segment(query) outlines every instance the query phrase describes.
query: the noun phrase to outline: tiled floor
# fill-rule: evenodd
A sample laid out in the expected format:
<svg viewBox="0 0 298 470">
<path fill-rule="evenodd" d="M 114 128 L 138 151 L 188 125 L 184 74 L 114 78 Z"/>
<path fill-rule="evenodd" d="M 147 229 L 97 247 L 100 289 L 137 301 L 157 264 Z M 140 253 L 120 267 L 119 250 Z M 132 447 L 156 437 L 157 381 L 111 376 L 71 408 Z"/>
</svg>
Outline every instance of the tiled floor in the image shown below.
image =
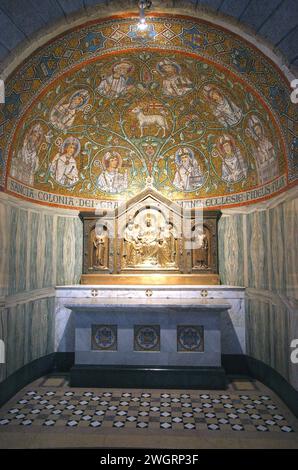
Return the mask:
<svg viewBox="0 0 298 470">
<path fill-rule="evenodd" d="M 276 395 L 260 383 L 252 380 L 232 378 L 227 390 L 223 391 L 180 390 L 96 389 L 69 388 L 66 376 L 52 376 L 39 379 L 21 391 L 0 410 L 0 447 L 154 447 L 180 448 L 225 447 L 291 447 L 298 448 L 298 422 Z"/>
</svg>

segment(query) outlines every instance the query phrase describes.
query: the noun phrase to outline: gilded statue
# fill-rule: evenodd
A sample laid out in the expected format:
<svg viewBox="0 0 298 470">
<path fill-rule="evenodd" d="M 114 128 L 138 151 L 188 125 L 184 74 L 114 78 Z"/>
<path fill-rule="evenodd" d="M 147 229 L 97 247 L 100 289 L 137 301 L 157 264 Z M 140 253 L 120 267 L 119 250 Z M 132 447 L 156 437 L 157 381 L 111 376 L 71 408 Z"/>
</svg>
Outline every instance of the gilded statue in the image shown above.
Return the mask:
<svg viewBox="0 0 298 470">
<path fill-rule="evenodd" d="M 129 221 L 126 228 L 124 232 L 124 243 L 123 256 L 126 265 L 133 265 L 138 264 L 140 257 L 141 242 L 138 238 L 138 226 L 133 223 L 133 221 Z"/>
<path fill-rule="evenodd" d="M 95 255 L 94 258 L 95 264 L 94 262 L 94 267 L 98 269 L 102 269 L 107 268 L 108 260 L 108 236 L 107 229 L 101 225 L 96 225 L 94 232 L 93 243 Z"/>
<path fill-rule="evenodd" d="M 127 225 L 124 231 L 123 252 L 123 267 L 145 267 L 170 268 L 175 266 L 177 249 L 176 251 L 177 238 L 174 234 L 173 226 L 171 223 L 160 225 L 154 223 L 150 213 L 146 213 L 145 222 L 142 227 L 138 224 L 130 220 Z"/>
<path fill-rule="evenodd" d="M 194 251 L 194 266 L 201 269 L 208 269 L 209 267 L 209 245 L 208 236 L 204 228 L 204 231 L 198 233 L 196 239 L 196 244 L 197 248 Z"/>
<path fill-rule="evenodd" d="M 153 226 L 152 221 L 150 215 L 147 215 L 145 224 L 145 228 L 143 232 L 139 232 L 139 238 L 142 244 L 142 261 L 144 262 L 148 261 L 152 264 L 157 264 L 158 258 L 159 243 L 161 247 L 162 245 L 159 240 L 157 228 Z"/>
</svg>

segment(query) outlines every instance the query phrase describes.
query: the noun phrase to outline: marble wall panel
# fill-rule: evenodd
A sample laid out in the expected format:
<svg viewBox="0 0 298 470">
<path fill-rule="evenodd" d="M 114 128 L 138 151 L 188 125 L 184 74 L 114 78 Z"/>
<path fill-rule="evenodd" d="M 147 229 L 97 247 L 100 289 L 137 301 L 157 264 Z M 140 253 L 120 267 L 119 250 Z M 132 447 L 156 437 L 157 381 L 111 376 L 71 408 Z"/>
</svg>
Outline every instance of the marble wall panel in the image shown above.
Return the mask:
<svg viewBox="0 0 298 470">
<path fill-rule="evenodd" d="M 54 254 L 54 243 L 55 239 L 54 234 L 54 222 L 53 217 L 48 215 L 44 215 L 43 220 L 44 232 L 46 239 L 44 246 L 43 259 L 44 257 L 45 262 L 43 266 L 42 279 L 43 279 L 42 286 L 45 287 L 49 287 L 55 285 L 56 270 L 54 268 L 55 261 Z"/>
<path fill-rule="evenodd" d="M 9 275 L 7 267 L 7 261 L 9 249 L 9 242 L 10 238 L 9 234 L 10 218 L 10 213 L 8 209 L 7 205 L 0 202 L 0 297 L 5 295 L 8 293 Z"/>
<path fill-rule="evenodd" d="M 36 262 L 37 258 L 38 236 L 38 226 L 41 218 L 41 214 L 34 212 L 30 214 L 30 238 L 29 242 L 30 252 L 30 261 L 27 281 L 29 290 L 32 290 L 37 288 L 38 283 L 37 278 L 38 280 L 38 269 L 39 263 Z M 32 235 L 36 233 L 36 236 Z"/>
<path fill-rule="evenodd" d="M 17 259 L 16 255 L 18 243 L 17 242 L 17 237 L 16 237 L 18 221 L 19 209 L 14 207 L 10 207 L 10 223 L 7 229 L 9 234 L 8 255 L 6 259 L 7 265 L 3 268 L 8 270 L 9 276 L 9 280 L 8 293 L 12 294 L 17 291 L 17 278 L 16 274 L 17 270 Z"/>
<path fill-rule="evenodd" d="M 283 205 L 283 215 L 286 228 L 284 232 L 285 253 L 286 275 L 286 284 L 285 288 L 287 297 L 298 299 L 298 229 L 298 199 L 294 199 L 294 200 L 287 202 Z"/>
<path fill-rule="evenodd" d="M 82 224 L 78 217 L 69 215 L 65 216 L 41 209 L 18 207 L 15 201 L 0 200 L 0 248 L 1 252 L 0 263 L 0 295 L 3 299 L 3 307 L 0 311 L 0 339 L 5 339 L 6 349 L 6 364 L 0 366 L 0 382 L 24 365 L 54 351 L 54 313 L 55 307 L 53 297 L 37 298 L 39 290 L 59 285 L 78 283 L 81 275 L 82 245 Z M 27 300 L 20 300 L 19 295 L 26 293 Z"/>
<path fill-rule="evenodd" d="M 243 217 L 240 215 L 236 215 L 231 217 L 222 217 L 219 222 L 218 246 L 219 256 L 219 271 L 221 279 L 221 283 L 236 286 L 242 286 L 244 283 L 244 267 L 243 265 L 244 261 L 243 256 L 244 252 L 243 243 Z"/>
<path fill-rule="evenodd" d="M 283 203 L 271 209 L 244 214 L 226 215 L 221 218 L 219 224 L 219 268 L 222 284 L 237 285 L 259 289 L 271 290 L 285 295 L 289 298 L 297 298 L 298 284 L 298 274 L 297 270 L 298 262 L 297 236 L 298 230 L 298 199 Z"/>
<path fill-rule="evenodd" d="M 6 309 L 1 307 L 0 310 L 0 339 L 4 340 L 4 338 L 7 338 L 7 311 Z M 6 363 L 2 363 L 4 364 L 0 364 L 0 382 L 4 380 L 6 376 L 6 371 L 7 367 Z"/>
<path fill-rule="evenodd" d="M 289 340 L 291 344 L 293 340 L 298 339 L 298 309 L 296 308 L 292 308 L 294 309 L 289 309 L 288 325 L 289 335 Z M 293 364 L 295 363 L 290 362 L 289 367 L 289 380 L 290 382 L 297 391 L 298 389 L 298 364 Z M 291 351 L 292 353 L 292 348 Z"/>
<path fill-rule="evenodd" d="M 26 268 L 27 264 L 28 242 L 28 211 L 20 209 L 19 213 L 18 222 L 16 229 L 16 238 L 17 242 L 16 257 L 16 291 L 21 292 L 26 290 Z"/>
<path fill-rule="evenodd" d="M 262 211 L 247 215 L 246 223 L 247 241 L 247 271 L 248 269 L 247 282 L 247 286 L 265 290 L 268 286 L 268 254 L 267 249 L 266 212 Z"/>
<path fill-rule="evenodd" d="M 285 225 L 283 208 L 282 205 L 269 210 L 269 225 L 266 230 L 269 230 L 270 240 L 269 254 L 271 261 L 271 285 L 273 291 L 285 292 L 286 288 L 286 250 L 290 249 L 291 253 L 294 247 L 292 248 L 285 246 L 285 230 L 287 229 Z"/>
<path fill-rule="evenodd" d="M 268 363 L 270 356 L 270 341 L 268 341 L 267 327 L 269 319 L 269 305 L 266 303 L 262 303 L 258 300 L 254 301 L 248 300 L 246 307 L 246 330 L 247 338 L 246 336 L 247 351 L 248 355 L 251 355 L 256 358 Z M 258 331 L 257 335 L 251 333 Z"/>
<path fill-rule="evenodd" d="M 66 217 L 44 213 L 40 211 L 30 211 L 11 205 L 0 204 L 0 215 L 1 219 L 0 234 L 1 249 L 0 270 L 0 295 L 13 295 L 21 292 L 59 285 L 78 283 L 80 279 L 82 264 L 82 225 L 79 217 Z"/>
<path fill-rule="evenodd" d="M 57 285 L 78 284 L 81 273 L 82 265 L 82 230 L 81 221 L 77 219 L 58 217 L 57 226 Z"/>
<path fill-rule="evenodd" d="M 0 337 L 4 340 L 6 349 L 6 364 L 0 367 L 0 381 L 4 380 L 8 376 L 25 365 L 36 359 L 54 352 L 54 318 L 52 312 L 54 308 L 54 298 L 46 298 L 37 300 L 33 302 L 23 303 L 10 308 L 1 309 L 0 314 Z"/>
<path fill-rule="evenodd" d="M 292 339 L 298 338 L 298 311 L 297 306 L 298 274 L 297 270 L 298 262 L 297 242 L 298 238 L 298 199 L 293 199 L 282 203 L 270 209 L 239 214 L 232 214 L 226 215 L 220 220 L 219 229 L 219 269 L 222 283 L 233 286 L 240 278 L 244 286 L 250 288 L 249 297 L 246 307 L 246 334 L 247 354 L 266 363 L 276 370 L 284 377 L 298 390 L 298 365 L 291 364 L 290 357 L 290 344 Z M 241 253 L 233 254 L 233 247 L 238 247 Z M 239 276 L 239 270 L 243 270 L 243 274 Z M 242 236 L 238 232 L 242 228 Z"/>
<path fill-rule="evenodd" d="M 290 352 L 291 332 L 290 323 L 291 311 L 285 308 L 283 304 L 279 302 L 274 303 L 269 300 L 261 300 L 249 299 L 247 302 L 247 322 L 246 326 L 247 338 L 247 354 L 269 365 L 277 371 L 294 386 L 298 384 L 293 382 L 290 373 L 291 364 L 290 363 Z"/>
</svg>

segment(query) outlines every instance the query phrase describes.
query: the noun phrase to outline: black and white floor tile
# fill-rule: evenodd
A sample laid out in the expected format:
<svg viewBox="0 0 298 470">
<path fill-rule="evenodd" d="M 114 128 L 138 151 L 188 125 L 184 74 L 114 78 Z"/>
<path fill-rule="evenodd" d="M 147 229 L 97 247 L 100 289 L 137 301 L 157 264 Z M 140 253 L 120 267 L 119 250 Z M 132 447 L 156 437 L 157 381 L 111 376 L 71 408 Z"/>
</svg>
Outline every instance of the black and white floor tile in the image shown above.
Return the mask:
<svg viewBox="0 0 298 470">
<path fill-rule="evenodd" d="M 165 432 L 184 430 L 188 431 L 197 430 L 203 430 L 212 432 L 229 431 L 237 433 L 249 432 L 270 433 L 294 433 L 295 429 L 288 421 L 283 412 L 272 396 L 264 394 L 258 390 L 250 391 L 246 394 L 230 388 L 227 392 L 203 392 L 197 391 L 185 392 L 176 390 L 164 392 L 151 390 L 147 392 L 136 390 L 71 389 L 66 385 L 59 387 L 46 387 L 46 381 L 33 389 L 28 388 L 18 395 L 16 401 L 11 401 L 0 409 L 0 429 L 18 426 L 27 427 L 57 428 L 61 430 L 66 428 L 93 429 L 103 428 L 126 429 L 159 429 Z"/>
</svg>

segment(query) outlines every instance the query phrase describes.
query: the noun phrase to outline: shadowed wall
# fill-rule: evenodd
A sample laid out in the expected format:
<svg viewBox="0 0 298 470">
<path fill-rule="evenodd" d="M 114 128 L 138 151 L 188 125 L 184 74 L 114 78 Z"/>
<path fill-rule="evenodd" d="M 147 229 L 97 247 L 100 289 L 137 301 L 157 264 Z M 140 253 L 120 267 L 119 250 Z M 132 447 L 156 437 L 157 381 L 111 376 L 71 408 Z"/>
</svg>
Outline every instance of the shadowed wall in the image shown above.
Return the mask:
<svg viewBox="0 0 298 470">
<path fill-rule="evenodd" d="M 0 274 L 1 278 L 1 296 L 5 301 L 5 307 L 0 308 L 0 337 L 5 340 L 6 350 L 6 364 L 0 366 L 0 377 L 1 381 L 24 365 L 34 360 L 54 352 L 54 286 L 59 285 L 78 283 L 81 275 L 82 243 L 82 229 L 81 222 L 76 215 L 72 216 L 64 216 L 42 209 L 21 208 L 15 203 L 0 200 L 0 212 L 1 224 L 0 228 L 1 264 Z"/>
<path fill-rule="evenodd" d="M 247 354 L 269 365 L 276 370 L 298 390 L 298 379 L 297 366 L 290 362 L 291 351 L 290 346 L 292 339 L 298 338 L 298 311 L 297 306 L 298 284 L 297 273 L 298 255 L 295 249 L 298 229 L 298 199 L 294 199 L 281 203 L 272 209 L 260 210 L 245 214 L 225 215 L 221 218 L 219 226 L 219 261 L 221 281 L 224 284 L 247 286 L 246 320 Z"/>
</svg>

